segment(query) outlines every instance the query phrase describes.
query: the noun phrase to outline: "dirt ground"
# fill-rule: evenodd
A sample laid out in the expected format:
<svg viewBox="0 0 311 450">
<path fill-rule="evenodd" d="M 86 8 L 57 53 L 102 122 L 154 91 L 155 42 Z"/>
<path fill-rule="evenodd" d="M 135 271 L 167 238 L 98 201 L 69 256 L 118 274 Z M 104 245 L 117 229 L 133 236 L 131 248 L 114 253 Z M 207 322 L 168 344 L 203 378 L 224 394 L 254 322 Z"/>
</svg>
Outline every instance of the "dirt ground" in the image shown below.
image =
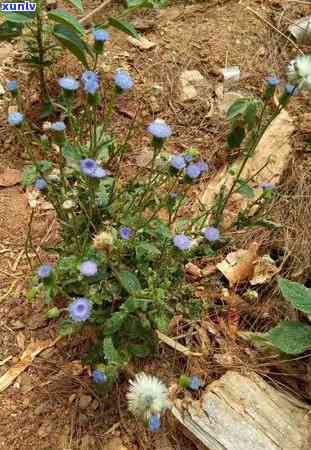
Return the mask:
<svg viewBox="0 0 311 450">
<path fill-rule="evenodd" d="M 191 146 L 199 148 L 203 157 L 209 162 L 213 172 L 221 168 L 227 157 L 225 139 L 227 125 L 222 115 L 216 113 L 219 88 L 222 84 L 221 69 L 227 66 L 240 66 L 242 80 L 230 89 L 255 95 L 260 94 L 264 79 L 271 74 L 279 74 L 284 80 L 284 70 L 288 62 L 297 55 L 297 49 L 284 35 L 290 22 L 311 14 L 311 7 L 303 2 L 270 0 L 244 2 L 219 0 L 191 4 L 187 1 L 178 1 L 163 10 L 137 13 L 132 19 L 145 37 L 157 45 L 151 50 L 141 50 L 132 45 L 123 34 L 114 32 L 101 65 L 102 72 L 108 76 L 119 66 L 129 70 L 136 80 L 136 90 L 119 103 L 113 122 L 120 133 L 124 131 L 138 108 L 141 129 L 154 117 L 162 117 L 174 128 L 174 136 L 170 143 L 170 151 L 181 150 Z M 155 436 L 147 433 L 128 413 L 124 397 L 127 386 L 126 380 L 117 385 L 107 398 L 98 396 L 90 383 L 89 369 L 81 366 L 80 361 L 87 348 L 87 330 L 84 336 L 60 341 L 55 346 L 42 352 L 12 386 L 0 394 L 0 450 L 67 450 L 72 449 L 139 450 L 193 450 L 200 448 L 171 417 L 166 418 L 161 433 Z M 0 376 L 19 360 L 20 355 L 30 342 L 56 338 L 56 327 L 46 320 L 45 308 L 42 304 L 25 298 L 30 271 L 24 248 L 30 216 L 26 193 L 17 185 L 0 188 Z M 302 96 L 296 98 L 289 109 L 297 127 L 292 140 L 293 155 L 279 189 L 285 194 L 273 213 L 285 227 L 270 239 L 270 251 L 279 254 L 283 248 L 291 254 L 286 270 L 299 280 L 311 284 L 310 251 L 306 251 L 310 241 L 310 218 L 311 170 L 310 147 L 311 125 L 306 115 L 310 108 L 310 99 Z M 160 373 L 168 383 L 173 383 L 181 372 L 196 368 L 208 382 L 229 367 L 220 360 L 195 362 L 160 347 L 158 355 L 152 360 L 140 362 L 139 369 L 152 373 Z M 17 46 L 13 52 L 0 52 L 0 66 L 3 79 L 20 78 L 30 109 L 35 114 L 38 96 L 32 85 L 33 77 L 20 62 L 21 49 Z M 0 99 L 0 175 L 9 168 L 21 170 L 27 161 L 6 124 L 7 101 Z M 180 100 L 179 79 L 184 70 L 198 70 L 206 80 L 202 94 L 191 103 Z M 57 228 L 52 210 L 42 208 L 34 221 L 34 248 L 52 241 Z M 57 69 L 57 74 L 79 73 L 80 69 L 72 59 L 64 57 Z M 142 137 L 132 144 L 133 152 L 128 164 L 130 168 L 135 163 L 137 154 L 143 152 L 147 144 L 146 138 Z M 311 401 L 311 389 L 301 388 L 302 379 L 288 383 L 288 388 L 300 393 L 301 398 Z M 277 309 L 270 297 L 264 305 L 259 305 L 256 311 L 264 317 Z M 118 10 L 120 4 L 113 2 L 107 8 L 109 13 Z M 98 1 L 88 2 L 86 10 L 90 11 L 98 5 Z M 304 46 L 301 50 L 310 54 L 311 48 Z M 207 177 L 198 189 L 203 192 Z M 37 265 L 35 252 L 31 264 Z M 46 260 L 46 255 L 38 250 L 42 259 Z M 82 408 L 83 399 L 89 404 Z M 304 365 L 299 375 L 304 376 Z"/>
</svg>

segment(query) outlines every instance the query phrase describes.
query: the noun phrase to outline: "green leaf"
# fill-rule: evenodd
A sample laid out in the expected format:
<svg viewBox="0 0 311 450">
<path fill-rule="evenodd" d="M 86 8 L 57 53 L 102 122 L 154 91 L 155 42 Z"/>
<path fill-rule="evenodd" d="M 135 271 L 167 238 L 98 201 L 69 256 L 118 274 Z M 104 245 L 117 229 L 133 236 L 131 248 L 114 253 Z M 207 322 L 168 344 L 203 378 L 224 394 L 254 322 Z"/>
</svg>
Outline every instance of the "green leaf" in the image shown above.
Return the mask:
<svg viewBox="0 0 311 450">
<path fill-rule="evenodd" d="M 244 128 L 238 125 L 231 130 L 231 131 L 227 138 L 227 142 L 230 149 L 232 149 L 240 147 L 240 146 L 243 141 L 245 137 L 245 132 Z"/>
<path fill-rule="evenodd" d="M 249 129 L 252 129 L 254 126 L 256 122 L 257 118 L 257 108 L 259 104 L 257 101 L 253 101 L 248 104 L 246 109 L 244 112 L 243 116 L 246 123 Z"/>
<path fill-rule="evenodd" d="M 140 358 L 144 358 L 151 354 L 152 350 L 152 347 L 147 343 L 143 343 L 145 344 L 133 344 L 128 346 L 127 349 L 130 354 L 136 357 Z"/>
<path fill-rule="evenodd" d="M 154 244 L 147 242 L 140 242 L 136 247 L 136 255 L 137 259 L 142 260 L 152 261 L 153 260 L 160 256 L 161 252 L 160 251 Z"/>
<path fill-rule="evenodd" d="M 138 39 L 140 36 L 137 32 L 132 24 L 125 20 L 117 19 L 113 17 L 109 17 L 108 20 L 110 25 L 115 28 L 133 37 Z"/>
<path fill-rule="evenodd" d="M 295 282 L 290 281 L 284 278 L 278 278 L 278 284 L 282 294 L 294 307 L 303 312 L 309 314 L 311 313 L 311 289 L 305 287 L 303 284 Z"/>
<path fill-rule="evenodd" d="M 84 11 L 83 6 L 81 0 L 64 0 L 70 3 L 76 7 L 79 11 L 79 12 L 83 13 Z"/>
<path fill-rule="evenodd" d="M 82 35 L 83 35 L 85 31 L 84 28 L 76 18 L 66 11 L 61 9 L 57 9 L 48 13 L 48 18 L 56 22 L 63 24 Z"/>
<path fill-rule="evenodd" d="M 88 47 L 78 34 L 77 34 L 63 25 L 55 25 L 53 29 L 53 33 L 54 35 L 64 47 L 77 57 L 80 62 L 86 67 L 88 67 L 86 56 L 86 51 L 88 51 Z"/>
<path fill-rule="evenodd" d="M 248 183 L 241 179 L 240 179 L 237 181 L 239 185 L 238 193 L 239 192 L 244 196 L 249 199 L 250 199 L 254 198 L 255 194 L 254 190 L 253 189 Z"/>
<path fill-rule="evenodd" d="M 6 21 L 13 22 L 19 24 L 28 24 L 32 22 L 32 21 L 35 17 L 35 13 L 29 12 L 19 12 L 3 13 L 2 11 L 1 15 L 3 15 L 5 17 Z"/>
<path fill-rule="evenodd" d="M 79 167 L 80 161 L 82 157 L 82 153 L 80 149 L 72 144 L 68 142 L 65 142 L 62 148 L 63 155 L 67 162 L 69 166 L 79 169 Z"/>
<path fill-rule="evenodd" d="M 74 323 L 69 320 L 65 320 L 61 322 L 59 328 L 59 334 L 62 336 L 66 336 L 70 335 L 74 333 L 75 329 Z"/>
<path fill-rule="evenodd" d="M 21 35 L 23 28 L 23 24 L 6 21 L 0 25 L 0 42 L 3 41 L 10 41 L 15 38 Z"/>
<path fill-rule="evenodd" d="M 279 325 L 272 329 L 266 334 L 272 344 L 277 348 L 283 352 L 289 354 L 296 355 L 301 353 L 311 348 L 311 325 L 305 324 L 300 322 L 290 321 L 282 321 Z"/>
<path fill-rule="evenodd" d="M 142 289 L 140 282 L 136 275 L 133 273 L 128 271 L 124 271 L 119 273 L 119 281 L 124 289 L 131 294 L 134 294 Z"/>
<path fill-rule="evenodd" d="M 113 341 L 111 337 L 106 337 L 103 342 L 103 349 L 104 355 L 108 362 L 108 364 L 115 365 L 119 365 L 125 363 L 124 358 L 122 358 L 118 351 L 115 347 Z"/>
<path fill-rule="evenodd" d="M 104 334 L 107 336 L 112 335 L 121 329 L 123 324 L 127 318 L 129 313 L 125 310 L 122 311 L 119 311 L 112 314 L 110 318 L 105 322 L 105 327 Z"/>
<path fill-rule="evenodd" d="M 29 186 L 34 183 L 35 180 L 40 176 L 40 172 L 43 173 L 49 171 L 52 167 L 53 165 L 51 161 L 44 160 L 37 162 L 37 166 L 34 165 L 26 167 L 23 172 L 21 183 L 22 186 L 25 187 Z"/>
<path fill-rule="evenodd" d="M 141 310 L 146 311 L 148 307 L 148 306 L 151 302 L 152 301 L 148 299 L 130 298 L 121 306 L 122 310 L 125 310 L 129 312 L 129 313 L 133 313 L 137 311 L 137 310 Z"/>
<path fill-rule="evenodd" d="M 153 322 L 156 324 L 156 328 L 158 328 L 160 332 L 165 333 L 167 332 L 169 325 L 170 320 L 169 317 L 163 314 L 161 315 L 157 315 L 152 317 Z"/>
<path fill-rule="evenodd" d="M 248 98 L 238 98 L 238 99 L 233 102 L 233 103 L 229 108 L 227 112 L 227 117 L 230 121 L 231 120 L 239 115 L 244 113 L 246 110 L 250 101 Z"/>
</svg>

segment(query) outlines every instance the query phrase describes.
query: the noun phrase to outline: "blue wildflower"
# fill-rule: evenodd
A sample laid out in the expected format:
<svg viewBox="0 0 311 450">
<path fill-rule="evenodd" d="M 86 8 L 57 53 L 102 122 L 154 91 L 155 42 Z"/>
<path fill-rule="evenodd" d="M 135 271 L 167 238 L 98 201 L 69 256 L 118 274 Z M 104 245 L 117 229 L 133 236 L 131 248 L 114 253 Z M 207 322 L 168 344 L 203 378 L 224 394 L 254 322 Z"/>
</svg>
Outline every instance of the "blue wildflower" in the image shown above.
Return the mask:
<svg viewBox="0 0 311 450">
<path fill-rule="evenodd" d="M 171 192 L 170 195 L 171 199 L 175 200 L 176 199 L 178 194 L 175 192 Z"/>
<path fill-rule="evenodd" d="M 286 84 L 284 89 L 286 94 L 289 96 L 292 96 L 295 92 L 297 88 L 296 87 L 296 86 L 290 84 Z"/>
<path fill-rule="evenodd" d="M 267 84 L 272 87 L 276 87 L 279 83 L 280 85 L 280 79 L 274 76 L 267 79 Z"/>
<path fill-rule="evenodd" d="M 67 76 L 60 78 L 58 81 L 59 85 L 65 90 L 70 91 L 74 91 L 78 89 L 80 85 L 79 82 L 72 77 L 68 76 Z"/>
<path fill-rule="evenodd" d="M 188 177 L 194 179 L 200 176 L 201 174 L 201 170 L 197 163 L 193 163 L 195 164 L 190 164 L 186 169 L 186 173 Z"/>
<path fill-rule="evenodd" d="M 23 122 L 24 116 L 22 113 L 18 112 L 12 112 L 8 114 L 8 123 L 13 126 L 19 125 Z"/>
<path fill-rule="evenodd" d="M 192 376 L 190 381 L 189 388 L 193 390 L 197 390 L 201 388 L 204 384 L 202 380 L 196 376 Z"/>
<path fill-rule="evenodd" d="M 98 73 L 97 73 L 93 71 L 88 70 L 84 72 L 83 73 L 81 77 L 82 82 L 85 83 L 91 81 L 97 81 L 95 82 L 99 83 L 99 77 Z"/>
<path fill-rule="evenodd" d="M 107 41 L 111 39 L 110 35 L 106 30 L 102 29 L 96 29 L 92 31 L 92 34 L 95 40 L 98 41 Z"/>
<path fill-rule="evenodd" d="M 209 170 L 209 168 L 208 164 L 204 161 L 201 160 L 196 163 L 197 167 L 200 169 L 201 173 L 201 174 Z"/>
<path fill-rule="evenodd" d="M 177 170 L 181 170 L 185 168 L 186 167 L 186 163 L 184 157 L 180 155 L 176 155 L 172 157 L 170 161 L 170 165 Z"/>
<path fill-rule="evenodd" d="M 131 228 L 127 227 L 122 227 L 119 231 L 120 237 L 125 240 L 129 240 L 130 238 L 133 234 L 133 230 Z"/>
<path fill-rule="evenodd" d="M 210 241 L 216 241 L 219 239 L 220 235 L 220 234 L 219 230 L 215 227 L 207 227 L 207 228 L 203 230 L 203 234 L 206 239 Z"/>
<path fill-rule="evenodd" d="M 192 241 L 190 238 L 183 234 L 178 234 L 173 237 L 173 241 L 175 246 L 179 249 L 183 251 L 188 250 L 190 249 L 192 245 Z"/>
<path fill-rule="evenodd" d="M 155 138 L 160 139 L 165 139 L 170 137 L 172 133 L 172 131 L 169 125 L 167 125 L 165 121 L 160 119 L 157 119 L 149 125 L 147 129 L 149 133 L 151 133 Z"/>
<path fill-rule="evenodd" d="M 66 127 L 65 123 L 62 121 L 59 121 L 52 123 L 50 127 L 50 129 L 54 131 L 61 132 L 65 131 Z"/>
<path fill-rule="evenodd" d="M 92 373 L 92 378 L 94 383 L 98 384 L 102 384 L 106 383 L 108 378 L 107 377 L 105 373 L 98 369 L 95 369 Z"/>
<path fill-rule="evenodd" d="M 160 415 L 158 414 L 154 415 L 154 414 L 150 416 L 148 420 L 148 429 L 150 432 L 154 432 L 158 430 L 159 430 L 160 426 L 161 426 Z"/>
<path fill-rule="evenodd" d="M 75 299 L 74 300 L 74 301 L 69 304 L 68 309 L 71 320 L 76 321 L 85 321 L 90 318 L 92 307 L 92 305 L 89 299 L 83 297 L 79 297 Z"/>
<path fill-rule="evenodd" d="M 264 182 L 262 183 L 258 186 L 264 190 L 270 189 L 274 189 L 275 187 L 273 183 L 269 182 Z"/>
<path fill-rule="evenodd" d="M 35 182 L 35 188 L 41 191 L 47 188 L 47 182 L 42 178 L 38 178 Z"/>
<path fill-rule="evenodd" d="M 37 270 L 37 274 L 40 279 L 44 279 L 49 277 L 51 274 L 53 270 L 52 266 L 47 264 L 43 264 L 45 265 L 41 265 Z"/>
<path fill-rule="evenodd" d="M 91 176 L 95 178 L 102 178 L 108 175 L 107 174 L 106 170 L 104 170 L 104 169 L 100 167 L 96 167 L 95 171 Z"/>
<path fill-rule="evenodd" d="M 133 80 L 128 73 L 124 70 L 120 69 L 115 73 L 114 80 L 117 87 L 123 91 L 125 91 L 129 90 L 134 86 L 134 82 Z"/>
<path fill-rule="evenodd" d="M 90 277 L 96 275 L 98 270 L 98 268 L 96 262 L 89 260 L 87 260 L 80 264 L 80 274 L 84 276 Z"/>
<path fill-rule="evenodd" d="M 80 159 L 80 168 L 83 173 L 88 176 L 94 176 L 95 172 L 97 168 L 97 164 L 95 160 L 90 158 Z"/>
<path fill-rule="evenodd" d="M 193 160 L 193 156 L 189 154 L 185 153 L 183 153 L 182 156 L 187 163 L 191 162 Z"/>
<path fill-rule="evenodd" d="M 6 86 L 8 91 L 11 92 L 13 92 L 17 90 L 17 81 L 15 80 L 11 80 L 7 82 L 7 86 Z"/>
<path fill-rule="evenodd" d="M 94 95 L 99 87 L 99 83 L 97 81 L 93 80 L 89 80 L 84 83 L 84 89 L 87 94 L 89 94 Z"/>
</svg>

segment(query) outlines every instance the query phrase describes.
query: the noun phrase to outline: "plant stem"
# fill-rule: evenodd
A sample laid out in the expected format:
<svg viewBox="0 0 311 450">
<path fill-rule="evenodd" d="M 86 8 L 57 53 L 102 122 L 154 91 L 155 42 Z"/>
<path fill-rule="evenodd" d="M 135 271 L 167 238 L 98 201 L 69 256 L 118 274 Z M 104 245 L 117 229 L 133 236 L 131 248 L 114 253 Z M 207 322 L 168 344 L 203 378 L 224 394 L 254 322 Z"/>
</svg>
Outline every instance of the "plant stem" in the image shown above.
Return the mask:
<svg viewBox="0 0 311 450">
<path fill-rule="evenodd" d="M 37 22 L 36 37 L 38 47 L 39 61 L 39 72 L 40 82 L 41 96 L 43 101 L 44 101 L 49 97 L 45 78 L 44 65 L 45 64 L 43 40 L 42 37 L 43 32 L 42 28 L 42 26 L 41 3 L 40 1 L 37 2 L 36 17 Z"/>
</svg>

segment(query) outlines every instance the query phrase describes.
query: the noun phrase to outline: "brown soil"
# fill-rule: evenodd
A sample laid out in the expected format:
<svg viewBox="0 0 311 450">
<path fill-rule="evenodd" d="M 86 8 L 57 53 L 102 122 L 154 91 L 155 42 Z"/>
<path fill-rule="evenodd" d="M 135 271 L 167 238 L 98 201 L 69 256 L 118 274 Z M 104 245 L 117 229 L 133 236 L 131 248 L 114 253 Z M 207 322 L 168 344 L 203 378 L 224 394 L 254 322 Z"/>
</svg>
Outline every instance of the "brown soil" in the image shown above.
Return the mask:
<svg viewBox="0 0 311 450">
<path fill-rule="evenodd" d="M 114 32 L 101 68 L 107 75 L 120 66 L 128 68 L 136 80 L 136 90 L 119 104 L 113 121 L 120 133 L 124 132 L 137 108 L 140 112 L 139 121 L 141 130 L 155 116 L 166 119 L 174 128 L 174 137 L 170 143 L 170 152 L 193 146 L 198 147 L 213 169 L 217 170 L 227 158 L 225 139 L 227 124 L 219 114 L 213 113 L 217 99 L 215 92 L 221 83 L 220 68 L 232 65 L 240 65 L 242 80 L 235 88 L 255 95 L 261 92 L 263 79 L 272 73 L 283 75 L 287 63 L 298 51 L 272 27 L 286 33 L 288 22 L 311 13 L 311 7 L 297 2 L 246 2 L 274 27 L 262 21 L 236 0 L 190 4 L 182 1 L 159 12 L 138 13 L 132 20 L 150 25 L 143 33 L 146 38 L 158 44 L 153 50 L 139 50 L 129 43 L 124 35 Z M 0 450 L 122 449 L 120 442 L 129 450 L 192 450 L 199 448 L 171 418 L 167 418 L 159 435 L 150 435 L 128 414 L 124 397 L 127 387 L 127 379 L 117 385 L 108 397 L 99 397 L 92 389 L 88 368 L 82 368 L 79 362 L 87 347 L 87 335 L 59 342 L 56 346 L 41 353 L 12 386 L 0 394 Z M 25 192 L 18 186 L 0 188 L 0 376 L 16 363 L 24 348 L 32 341 L 56 337 L 55 326 L 46 321 L 44 304 L 25 299 L 30 271 L 24 248 L 30 215 Z M 309 147 L 311 127 L 306 129 L 303 119 L 306 108 L 311 105 L 307 98 L 298 97 L 289 110 L 296 119 L 297 130 L 293 139 L 293 160 L 280 188 L 284 195 L 275 208 L 275 218 L 285 225 L 281 232 L 268 236 L 265 242 L 267 250 L 279 254 L 283 247 L 289 255 L 284 269 L 300 280 L 308 280 L 311 275 L 310 251 L 306 251 L 310 241 L 310 186 L 311 168 Z M 263 375 L 269 375 L 269 366 L 256 360 L 256 352 L 232 345 L 225 332 L 215 356 L 191 361 L 164 348 L 154 359 L 141 362 L 134 369 L 161 375 L 171 385 L 183 371 L 200 374 L 208 383 L 231 367 L 250 366 Z M 21 169 L 27 162 L 5 121 L 7 105 L 5 100 L 0 100 L 0 173 L 8 167 Z M 23 76 L 22 87 L 27 93 L 27 103 L 34 115 L 38 96 L 34 89 L 33 79 L 19 63 L 21 49 L 17 48 L 4 63 L 0 60 L 2 74 L 7 79 Z M 180 102 L 178 81 L 182 71 L 198 69 L 209 82 L 205 95 L 189 103 Z M 269 325 L 277 320 L 281 310 L 268 285 L 261 297 L 266 299 L 263 304 L 254 304 L 244 325 L 247 329 L 255 321 L 259 329 L 268 325 L 261 325 L 270 316 Z M 56 231 L 56 223 L 52 211 L 41 209 L 33 224 L 34 235 L 31 262 L 36 265 L 36 250 L 40 243 L 51 242 Z M 287 388 L 299 392 L 300 397 L 310 400 L 310 386 L 307 379 L 302 380 L 307 370 L 302 362 L 296 371 L 297 379 L 287 383 Z M 57 69 L 58 74 L 81 71 L 72 60 L 65 57 Z M 143 137 L 132 143 L 133 153 L 144 151 L 147 141 Z M 78 404 L 82 395 L 92 396 L 92 404 L 82 411 Z M 257 231 L 242 237 L 240 244 L 256 236 Z M 221 284 L 218 276 L 210 282 L 210 289 Z M 217 317 L 218 328 L 225 327 L 225 318 Z M 151 88 L 160 85 L 160 94 L 156 96 Z M 91 10 L 100 3 L 93 1 L 86 10 Z M 128 160 L 129 171 L 135 160 L 134 156 Z M 109 13 L 121 6 L 112 4 Z M 47 256 L 39 251 L 41 260 L 46 260 Z M 203 191 L 208 177 L 199 188 Z M 176 334 L 186 332 L 176 327 Z M 305 46 L 304 50 L 307 54 L 311 49 Z M 107 444 L 112 437 L 114 444 Z M 286 367 L 287 372 L 294 368 Z"/>
</svg>

